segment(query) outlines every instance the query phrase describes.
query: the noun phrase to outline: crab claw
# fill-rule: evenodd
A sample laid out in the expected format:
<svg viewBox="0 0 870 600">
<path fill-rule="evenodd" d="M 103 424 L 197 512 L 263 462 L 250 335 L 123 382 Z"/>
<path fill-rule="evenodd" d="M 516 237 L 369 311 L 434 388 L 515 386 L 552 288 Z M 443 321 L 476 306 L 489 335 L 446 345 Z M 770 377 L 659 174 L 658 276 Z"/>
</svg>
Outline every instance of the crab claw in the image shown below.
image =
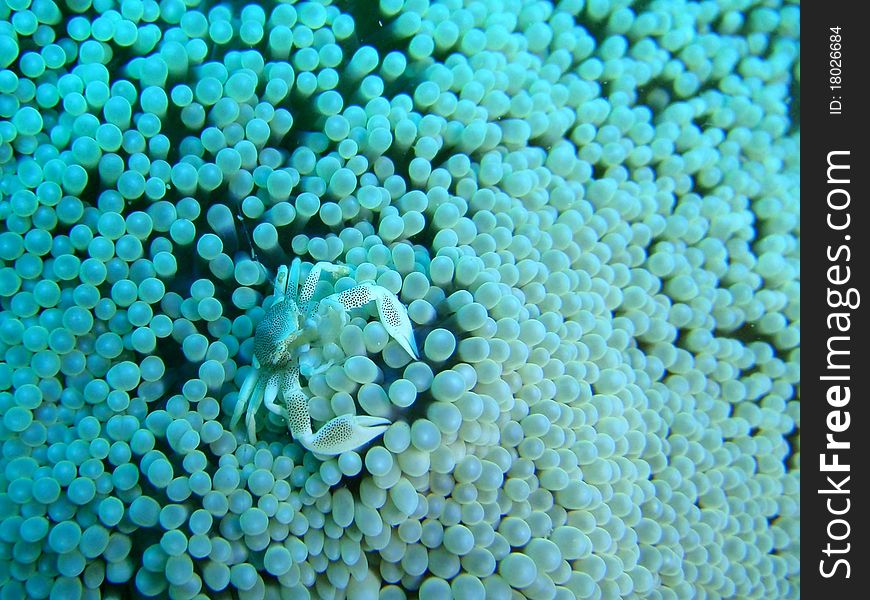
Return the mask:
<svg viewBox="0 0 870 600">
<path fill-rule="evenodd" d="M 409 355 L 415 359 L 419 358 L 411 324 L 407 311 L 395 295 L 388 290 L 379 286 L 373 286 L 372 290 L 381 322 L 389 335 L 396 340 Z"/>
<path fill-rule="evenodd" d="M 395 294 L 386 288 L 369 283 L 365 283 L 328 297 L 324 300 L 330 303 L 336 301 L 346 310 L 360 307 L 370 302 L 375 301 L 380 321 L 389 335 L 398 342 L 403 349 L 413 358 L 418 359 L 418 353 L 410 320 L 406 309 Z"/>
<path fill-rule="evenodd" d="M 338 455 L 347 451 L 353 450 L 369 442 L 386 431 L 391 422 L 381 417 L 346 415 L 342 415 L 332 419 L 323 426 L 314 434 L 300 437 L 299 441 L 307 450 L 325 455 Z"/>
</svg>

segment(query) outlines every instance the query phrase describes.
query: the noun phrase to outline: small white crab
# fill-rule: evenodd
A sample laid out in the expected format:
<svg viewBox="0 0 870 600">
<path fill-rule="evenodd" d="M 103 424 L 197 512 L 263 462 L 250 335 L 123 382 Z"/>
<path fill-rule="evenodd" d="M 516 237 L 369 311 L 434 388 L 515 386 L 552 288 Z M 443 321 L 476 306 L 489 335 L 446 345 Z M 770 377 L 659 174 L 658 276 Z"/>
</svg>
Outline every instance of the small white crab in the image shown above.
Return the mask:
<svg viewBox="0 0 870 600">
<path fill-rule="evenodd" d="M 394 294 L 382 286 L 366 283 L 329 296 L 317 303 L 311 300 L 322 272 L 340 276 L 350 274 L 349 266 L 319 262 L 313 266 L 301 289 L 297 291 L 302 260 L 296 258 L 289 267 L 281 265 L 276 276 L 273 303 L 255 330 L 253 369 L 242 384 L 231 423 L 234 428 L 245 411 L 248 436 L 252 443 L 256 442 L 255 414 L 262 403 L 270 411 L 285 418 L 292 436 L 309 450 L 324 455 L 337 455 L 365 444 L 384 432 L 390 423 L 387 419 L 369 416 L 343 415 L 333 418 L 314 434 L 308 408 L 308 401 L 300 383 L 300 358 L 304 358 L 320 336 L 319 327 L 323 316 L 318 307 L 336 308 L 344 320 L 348 311 L 374 301 L 381 321 L 387 332 L 415 359 L 418 355 L 410 321 L 405 308 Z M 323 372 L 333 364 L 329 360 L 308 375 Z"/>
</svg>

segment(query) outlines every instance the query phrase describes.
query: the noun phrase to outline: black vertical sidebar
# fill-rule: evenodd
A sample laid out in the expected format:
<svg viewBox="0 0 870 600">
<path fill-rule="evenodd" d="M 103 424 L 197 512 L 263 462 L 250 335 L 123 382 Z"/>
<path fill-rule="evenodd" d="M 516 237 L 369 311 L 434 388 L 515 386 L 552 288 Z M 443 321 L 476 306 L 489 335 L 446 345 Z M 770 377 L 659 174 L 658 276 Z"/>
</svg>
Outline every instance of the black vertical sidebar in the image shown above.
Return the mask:
<svg viewBox="0 0 870 600">
<path fill-rule="evenodd" d="M 802 127 L 801 166 L 803 232 L 802 237 L 802 309 L 801 456 L 801 581 L 803 598 L 865 599 L 870 578 L 867 562 L 870 534 L 866 525 L 870 482 L 870 417 L 866 408 L 870 386 L 870 354 L 866 313 L 870 308 L 870 288 L 866 285 L 870 272 L 868 186 L 870 180 L 868 111 L 870 107 L 870 93 L 866 84 L 870 31 L 857 2 L 806 2 L 802 8 L 801 90 L 795 90 Z"/>
</svg>

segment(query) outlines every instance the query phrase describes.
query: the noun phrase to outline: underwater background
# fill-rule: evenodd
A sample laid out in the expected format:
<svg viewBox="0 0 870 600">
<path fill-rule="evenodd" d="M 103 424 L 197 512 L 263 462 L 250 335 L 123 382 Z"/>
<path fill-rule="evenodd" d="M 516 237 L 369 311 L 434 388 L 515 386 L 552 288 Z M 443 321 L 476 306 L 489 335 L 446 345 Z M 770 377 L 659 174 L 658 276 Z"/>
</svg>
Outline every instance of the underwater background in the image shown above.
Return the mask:
<svg viewBox="0 0 870 600">
<path fill-rule="evenodd" d="M 560 0 L 394 0 L 337 2 L 203 2 L 192 0 L 0 0 L 0 599 L 144 598 L 201 599 L 686 599 L 799 598 L 799 183 L 799 5 L 777 0 Z M 389 336 L 373 305 L 352 309 L 324 343 L 313 340 L 304 388 L 315 430 L 337 415 L 371 415 L 392 423 L 382 437 L 336 456 L 315 455 L 294 441 L 283 418 L 264 409 L 255 412 L 256 445 L 242 423 L 231 425 L 241 386 L 253 367 L 256 327 L 272 302 L 276 273 L 295 259 L 349 266 L 348 274 L 321 278 L 317 299 L 369 281 L 396 294 L 410 317 L 419 361 Z"/>
</svg>

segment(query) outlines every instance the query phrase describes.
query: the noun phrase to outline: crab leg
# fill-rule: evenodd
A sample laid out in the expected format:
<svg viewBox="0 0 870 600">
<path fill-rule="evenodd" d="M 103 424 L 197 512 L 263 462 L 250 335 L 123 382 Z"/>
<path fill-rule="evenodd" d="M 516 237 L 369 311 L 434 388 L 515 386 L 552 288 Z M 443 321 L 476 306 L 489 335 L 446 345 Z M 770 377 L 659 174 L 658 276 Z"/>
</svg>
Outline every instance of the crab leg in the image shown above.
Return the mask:
<svg viewBox="0 0 870 600">
<path fill-rule="evenodd" d="M 405 308 L 394 294 L 383 287 L 366 283 L 327 297 L 331 301 L 336 301 L 347 310 L 360 307 L 372 301 L 376 303 L 380 320 L 389 335 L 395 339 L 414 359 L 418 358 L 418 354 L 410 320 Z"/>
<path fill-rule="evenodd" d="M 280 416 L 283 416 L 282 407 L 276 400 L 283 391 L 286 390 L 290 380 L 290 374 L 287 372 L 279 372 L 272 376 L 268 381 L 264 396 L 264 405 L 269 411 Z"/>
<path fill-rule="evenodd" d="M 257 393 L 258 384 L 260 375 L 258 366 L 256 363 L 241 386 L 237 401 L 230 424 L 233 429 L 239 421 L 245 409 L 249 407 L 253 396 Z"/>
<path fill-rule="evenodd" d="M 241 418 L 242 413 L 245 412 L 245 423 L 249 439 L 252 444 L 257 442 L 255 417 L 258 409 L 263 402 L 265 384 L 262 378 L 253 373 L 244 381 L 230 424 L 233 429 L 236 426 Z"/>
</svg>

